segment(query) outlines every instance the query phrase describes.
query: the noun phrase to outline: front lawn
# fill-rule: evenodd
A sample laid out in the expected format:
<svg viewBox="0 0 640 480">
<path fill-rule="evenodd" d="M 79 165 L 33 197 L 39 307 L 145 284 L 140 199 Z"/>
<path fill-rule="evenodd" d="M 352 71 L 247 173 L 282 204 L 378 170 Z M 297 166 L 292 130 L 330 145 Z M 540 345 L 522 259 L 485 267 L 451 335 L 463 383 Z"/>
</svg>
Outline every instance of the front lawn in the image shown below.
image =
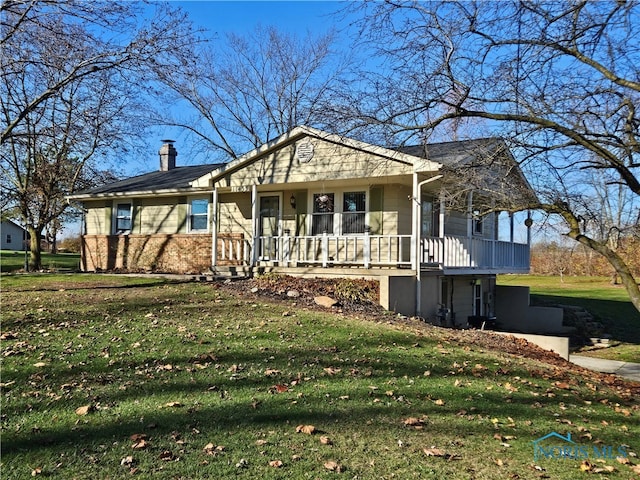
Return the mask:
<svg viewBox="0 0 640 480">
<path fill-rule="evenodd" d="M 222 478 L 271 479 L 337 478 L 380 479 L 573 479 L 586 478 L 629 479 L 640 473 L 636 453 L 640 453 L 639 385 L 612 383 L 613 377 L 584 374 L 468 343 L 458 332 L 406 322 L 399 324 L 393 316 L 361 319 L 300 307 L 294 298 L 284 304 L 233 295 L 213 284 L 163 282 L 157 279 L 117 285 L 122 277 L 72 275 L 45 277 L 17 276 L 2 284 L 2 479 L 38 478 L 82 479 L 151 478 L 184 479 Z M 571 435 L 576 447 L 573 458 L 559 458 L 558 437 L 531 443 L 553 432 Z"/>
</svg>

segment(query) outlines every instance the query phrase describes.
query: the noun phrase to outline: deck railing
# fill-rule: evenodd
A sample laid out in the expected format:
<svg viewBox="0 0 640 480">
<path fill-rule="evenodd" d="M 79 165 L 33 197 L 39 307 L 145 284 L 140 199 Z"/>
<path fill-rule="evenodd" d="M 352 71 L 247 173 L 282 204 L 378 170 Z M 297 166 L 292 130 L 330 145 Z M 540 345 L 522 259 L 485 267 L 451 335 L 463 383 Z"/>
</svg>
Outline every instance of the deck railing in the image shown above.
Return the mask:
<svg viewBox="0 0 640 480">
<path fill-rule="evenodd" d="M 343 236 L 324 234 L 317 236 L 297 236 L 259 237 L 259 245 L 258 260 L 262 262 L 273 262 L 282 265 L 295 265 L 299 264 L 318 265 L 324 267 L 345 265 L 369 268 L 373 266 L 391 266 L 406 267 L 411 266 L 411 235 L 347 235 Z"/>
<path fill-rule="evenodd" d="M 325 267 L 336 266 L 359 266 L 365 268 L 389 266 L 407 268 L 412 266 L 411 251 L 412 236 L 408 235 L 374 235 L 366 233 L 360 235 L 341 235 L 325 234 L 317 236 L 263 236 L 258 238 L 257 262 L 283 266 L 314 265 Z M 529 268 L 529 246 L 524 244 L 485 239 L 453 236 L 439 237 L 426 237 L 421 239 L 419 252 L 421 265 L 425 268 L 452 269 L 461 268 L 525 270 Z"/>
<path fill-rule="evenodd" d="M 422 263 L 436 264 L 443 268 L 469 268 L 502 269 L 512 268 L 519 269 L 529 269 L 529 245 L 519 243 L 477 238 L 446 236 L 442 238 L 434 237 L 426 237 L 421 239 L 421 253 Z"/>
</svg>

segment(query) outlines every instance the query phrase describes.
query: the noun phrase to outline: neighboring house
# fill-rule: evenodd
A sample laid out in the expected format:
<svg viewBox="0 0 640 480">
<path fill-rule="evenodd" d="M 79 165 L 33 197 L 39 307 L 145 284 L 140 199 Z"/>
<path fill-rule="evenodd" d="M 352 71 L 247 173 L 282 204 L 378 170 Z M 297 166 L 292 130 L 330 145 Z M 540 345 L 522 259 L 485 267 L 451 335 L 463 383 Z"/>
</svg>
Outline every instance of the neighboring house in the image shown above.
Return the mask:
<svg viewBox="0 0 640 480">
<path fill-rule="evenodd" d="M 28 246 L 29 233 L 24 228 L 10 220 L 1 221 L 0 230 L 0 235 L 1 239 L 0 244 L 0 249 L 5 250 L 25 250 Z"/>
<path fill-rule="evenodd" d="M 248 274 L 269 271 L 298 276 L 372 278 L 380 280 L 380 303 L 388 309 L 446 324 L 460 326 L 492 320 L 495 312 L 496 274 L 529 272 L 529 244 L 514 241 L 513 215 L 506 230 L 512 232 L 506 241 L 498 240 L 498 212 L 477 218 L 470 193 L 465 209 L 454 210 L 440 197 L 441 169 L 483 152 L 505 158 L 519 187 L 530 189 L 505 144 L 499 139 L 472 140 L 398 149 L 388 149 L 306 127 L 299 127 L 227 164 L 176 167 L 176 150 L 170 140 L 160 148 L 160 171 L 128 179 L 74 195 L 69 199 L 82 202 L 85 213 L 82 256 L 82 266 L 85 271 L 127 270 L 204 274 Z"/>
</svg>

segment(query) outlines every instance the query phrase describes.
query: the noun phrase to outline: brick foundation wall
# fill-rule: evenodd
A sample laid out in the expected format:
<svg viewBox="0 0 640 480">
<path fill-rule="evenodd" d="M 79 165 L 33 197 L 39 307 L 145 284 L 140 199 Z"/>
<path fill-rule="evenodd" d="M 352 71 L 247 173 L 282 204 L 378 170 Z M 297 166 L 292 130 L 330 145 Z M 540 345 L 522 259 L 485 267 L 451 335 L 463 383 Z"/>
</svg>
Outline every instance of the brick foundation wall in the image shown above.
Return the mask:
<svg viewBox="0 0 640 480">
<path fill-rule="evenodd" d="M 171 234 L 131 235 L 83 235 L 82 240 L 82 260 L 81 264 L 84 271 L 111 271 L 115 270 L 134 271 L 153 271 L 167 273 L 179 273 L 192 274 L 205 272 L 211 270 L 211 234 Z"/>
</svg>

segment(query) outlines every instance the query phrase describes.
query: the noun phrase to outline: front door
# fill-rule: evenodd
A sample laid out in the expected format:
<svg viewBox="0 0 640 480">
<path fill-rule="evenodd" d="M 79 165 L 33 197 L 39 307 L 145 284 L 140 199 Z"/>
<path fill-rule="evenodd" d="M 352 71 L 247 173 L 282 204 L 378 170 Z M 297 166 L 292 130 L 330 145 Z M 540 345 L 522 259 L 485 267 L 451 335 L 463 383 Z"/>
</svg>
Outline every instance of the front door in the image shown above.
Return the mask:
<svg viewBox="0 0 640 480">
<path fill-rule="evenodd" d="M 269 196 L 260 196 L 259 234 L 261 238 L 260 247 L 260 256 L 261 260 L 277 260 L 277 238 L 279 234 L 280 204 L 280 195 L 271 195 Z"/>
</svg>

